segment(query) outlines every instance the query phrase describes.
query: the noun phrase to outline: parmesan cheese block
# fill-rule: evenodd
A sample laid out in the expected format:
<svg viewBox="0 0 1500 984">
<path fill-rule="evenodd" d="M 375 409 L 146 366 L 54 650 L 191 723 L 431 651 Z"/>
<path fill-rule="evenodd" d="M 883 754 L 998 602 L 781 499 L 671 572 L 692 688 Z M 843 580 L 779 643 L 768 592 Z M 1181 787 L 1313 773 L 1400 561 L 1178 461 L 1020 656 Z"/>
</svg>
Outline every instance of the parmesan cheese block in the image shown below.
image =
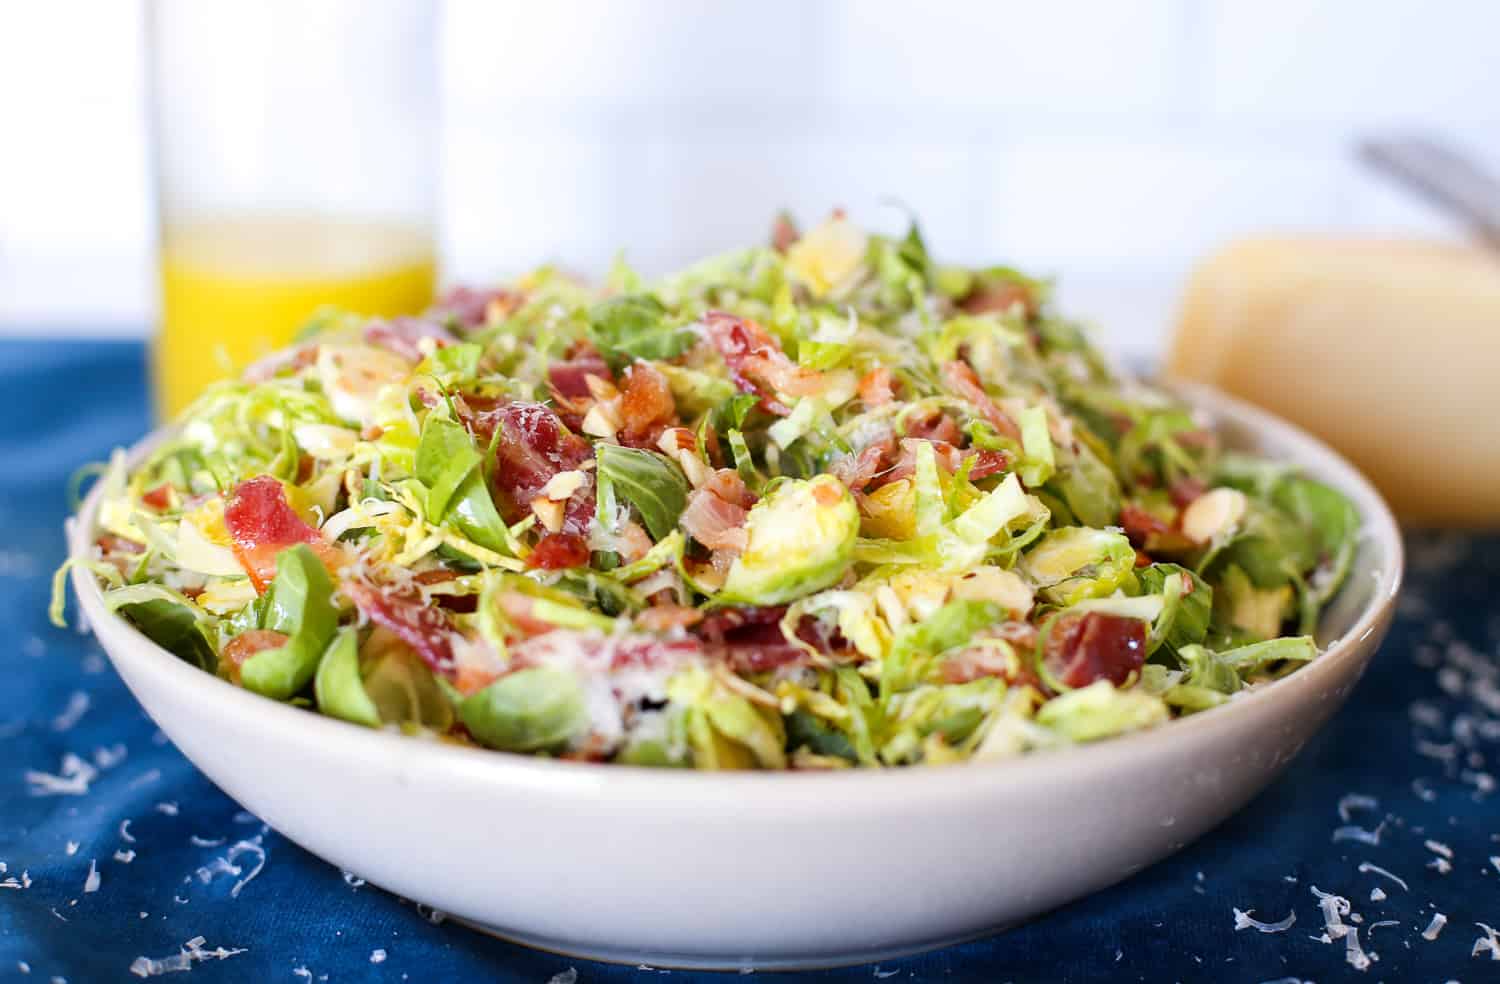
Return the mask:
<svg viewBox="0 0 1500 984">
<path fill-rule="evenodd" d="M 1312 238 L 1266 239 L 1238 241 L 1201 264 L 1189 282 L 1165 374 L 1205 382 L 1266 408 L 1316 434 L 1345 454 L 1377 485 L 1404 521 L 1423 525 L 1500 526 L 1500 256 L 1477 246 L 1449 243 Z"/>
</svg>

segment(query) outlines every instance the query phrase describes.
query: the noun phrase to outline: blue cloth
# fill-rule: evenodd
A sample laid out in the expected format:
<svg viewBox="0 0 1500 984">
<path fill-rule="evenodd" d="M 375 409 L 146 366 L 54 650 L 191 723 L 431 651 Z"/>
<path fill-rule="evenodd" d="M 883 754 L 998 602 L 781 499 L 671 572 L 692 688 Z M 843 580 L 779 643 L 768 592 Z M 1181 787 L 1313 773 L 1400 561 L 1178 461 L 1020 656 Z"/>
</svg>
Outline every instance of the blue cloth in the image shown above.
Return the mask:
<svg viewBox="0 0 1500 984">
<path fill-rule="evenodd" d="M 46 623 L 48 580 L 62 554 L 67 479 L 76 467 L 133 441 L 148 428 L 141 346 L 129 343 L 0 342 L 0 385 L 8 398 L 0 424 L 0 980 L 129 981 L 132 962 L 178 954 L 186 941 L 202 936 L 201 952 L 243 948 L 244 952 L 192 964 L 193 981 L 546 981 L 575 967 L 578 982 L 725 979 L 679 972 L 670 975 L 544 954 L 495 940 L 451 923 L 433 924 L 416 905 L 365 885 L 350 884 L 337 870 L 265 828 L 204 778 L 161 737 L 105 662 L 96 643 Z M 1413 569 L 1397 626 L 1347 707 L 1257 801 L 1204 839 L 1129 881 L 994 938 L 878 965 L 806 975 L 824 981 L 1500 980 L 1500 964 L 1470 950 L 1483 935 L 1476 922 L 1500 925 L 1500 813 L 1486 794 L 1499 741 L 1500 538 L 1412 537 Z M 1380 957 L 1362 976 L 1347 961 L 1345 941 L 1322 943 L 1323 917 L 1311 886 L 1348 897 L 1359 923 L 1362 946 Z M 97 772 L 82 795 L 36 795 L 71 753 Z M 1373 830 L 1383 822 L 1379 845 L 1335 839 L 1340 801 L 1351 793 L 1378 799 L 1378 809 L 1343 800 L 1351 824 Z M 1296 913 L 1289 932 L 1236 931 L 1234 907 L 1268 922 Z M 1447 915 L 1448 925 L 1433 943 L 1421 937 L 1436 911 Z M 227 873 L 221 859 L 238 843 L 261 838 L 228 860 L 240 874 Z M 1365 860 L 1397 874 L 1410 889 L 1360 866 Z M 235 884 L 265 865 L 234 897 Z M 756 979 L 790 980 L 797 975 L 761 974 Z"/>
</svg>

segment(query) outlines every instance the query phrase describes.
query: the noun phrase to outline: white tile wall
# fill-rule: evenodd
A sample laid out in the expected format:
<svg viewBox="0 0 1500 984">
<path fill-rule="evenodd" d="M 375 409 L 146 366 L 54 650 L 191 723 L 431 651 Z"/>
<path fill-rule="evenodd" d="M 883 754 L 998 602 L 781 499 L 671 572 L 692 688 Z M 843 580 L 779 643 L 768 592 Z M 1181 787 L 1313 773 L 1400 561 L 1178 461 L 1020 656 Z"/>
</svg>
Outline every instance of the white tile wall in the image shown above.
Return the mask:
<svg viewBox="0 0 1500 984">
<path fill-rule="evenodd" d="M 1500 4 L 1479 0 L 1220 0 L 1203 21 L 1203 43 L 1214 52 L 1202 89 L 1204 110 L 1218 117 L 1376 124 L 1393 122 L 1464 125 L 1500 120 L 1500 64 L 1495 55 L 1500 35 Z"/>
<path fill-rule="evenodd" d="M 447 267 L 456 277 L 490 277 L 549 259 L 596 272 L 622 244 L 633 262 L 653 271 L 762 235 L 779 206 L 812 219 L 836 204 L 892 229 L 905 222 L 899 202 L 921 214 L 930 242 L 953 259 L 1016 261 L 1062 277 L 1064 301 L 1109 324 L 1125 349 L 1149 350 L 1168 323 L 1178 280 L 1200 252 L 1233 235 L 1263 229 L 1343 228 L 1450 235 L 1454 223 L 1363 171 L 1351 154 L 1359 134 L 1405 127 L 1453 134 L 1500 166 L 1500 4 L 1485 0 L 1059 0 L 1039 2 L 853 0 L 447 0 L 444 37 L 446 110 L 444 214 Z M 0 326 L 52 324 L 141 326 L 149 318 L 150 220 L 142 129 L 139 7 L 125 2 L 55 0 L 48 4 L 0 1 Z"/>
</svg>

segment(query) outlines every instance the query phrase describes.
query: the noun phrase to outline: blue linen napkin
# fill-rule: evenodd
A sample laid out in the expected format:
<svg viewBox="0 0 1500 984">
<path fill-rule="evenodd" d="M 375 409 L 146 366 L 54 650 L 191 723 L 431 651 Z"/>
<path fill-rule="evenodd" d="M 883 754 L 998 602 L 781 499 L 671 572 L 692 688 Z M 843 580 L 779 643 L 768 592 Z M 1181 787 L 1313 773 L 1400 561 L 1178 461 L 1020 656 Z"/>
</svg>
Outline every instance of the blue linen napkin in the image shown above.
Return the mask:
<svg viewBox="0 0 1500 984">
<path fill-rule="evenodd" d="M 139 437 L 147 428 L 143 347 L 134 343 L 0 341 L 0 383 L 8 397 L 0 428 L 0 673 L 0 980 L 122 981 L 153 973 L 191 972 L 193 981 L 459 981 L 588 982 L 725 980 L 715 975 L 612 966 L 532 951 L 479 934 L 344 874 L 269 830 L 201 776 L 147 720 L 89 636 L 53 629 L 46 621 L 48 580 L 62 553 L 67 480 L 75 468 Z M 1215 832 L 1127 882 L 999 936 L 907 959 L 804 975 L 762 973 L 755 979 L 848 982 L 1500 980 L 1500 947 L 1478 923 L 1500 927 L 1500 815 L 1493 798 L 1500 723 L 1500 537 L 1411 536 L 1412 567 L 1396 628 L 1349 704 L 1269 790 Z M 1325 930 L 1325 908 L 1358 930 L 1359 956 Z M 1313 888 L 1347 898 L 1348 911 L 1316 897 Z M 1296 922 L 1284 931 L 1262 932 L 1249 919 L 1274 927 L 1291 914 Z M 1067 851 L 1064 843 L 1026 849 Z"/>
</svg>

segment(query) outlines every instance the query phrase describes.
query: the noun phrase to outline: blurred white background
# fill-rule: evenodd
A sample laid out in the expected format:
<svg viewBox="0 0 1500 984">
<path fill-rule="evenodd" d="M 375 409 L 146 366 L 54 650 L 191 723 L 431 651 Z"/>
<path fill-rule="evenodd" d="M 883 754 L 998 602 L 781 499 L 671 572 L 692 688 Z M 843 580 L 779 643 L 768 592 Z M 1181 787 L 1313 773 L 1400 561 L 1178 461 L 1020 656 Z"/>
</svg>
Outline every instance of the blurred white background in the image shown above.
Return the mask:
<svg viewBox="0 0 1500 984">
<path fill-rule="evenodd" d="M 647 271 L 764 236 L 774 210 L 787 205 L 807 221 L 838 204 L 875 226 L 901 226 L 903 214 L 883 203 L 896 198 L 919 213 L 935 250 L 953 260 L 1010 262 L 1061 277 L 1064 307 L 1099 320 L 1120 350 L 1149 353 L 1169 325 L 1182 276 L 1201 252 L 1238 233 L 1266 230 L 1355 230 L 1454 236 L 1450 221 L 1362 169 L 1352 154 L 1359 135 L 1395 131 L 1445 134 L 1470 149 L 1500 160 L 1500 3 L 1483 0 L 1160 0 L 902 3 L 885 0 L 680 0 L 447 0 L 444 11 L 444 256 L 449 279 L 494 277 L 554 258 L 586 272 L 600 269 L 620 245 Z M 152 317 L 152 219 L 143 108 L 142 10 L 138 2 L 0 0 L 0 333 L 145 333 Z"/>
</svg>

